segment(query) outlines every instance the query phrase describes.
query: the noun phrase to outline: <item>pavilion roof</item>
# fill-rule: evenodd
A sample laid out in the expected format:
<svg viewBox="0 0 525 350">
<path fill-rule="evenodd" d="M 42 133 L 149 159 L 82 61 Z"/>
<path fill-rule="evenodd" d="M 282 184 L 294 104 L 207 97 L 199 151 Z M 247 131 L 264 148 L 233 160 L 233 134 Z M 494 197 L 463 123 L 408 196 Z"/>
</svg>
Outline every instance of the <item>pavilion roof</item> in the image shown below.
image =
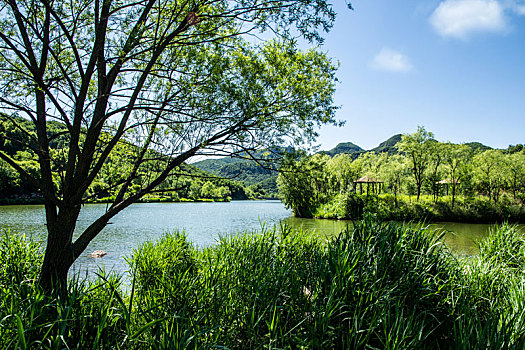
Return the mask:
<svg viewBox="0 0 525 350">
<path fill-rule="evenodd" d="M 452 180 L 447 178 L 448 179 L 444 179 L 436 182 L 436 184 L 449 184 L 453 183 L 457 184 L 461 182 L 460 181 L 456 179 Z"/>
<path fill-rule="evenodd" d="M 360 178 L 357 180 L 353 182 L 355 183 L 383 183 L 383 181 L 367 176 L 364 176 Z"/>
</svg>

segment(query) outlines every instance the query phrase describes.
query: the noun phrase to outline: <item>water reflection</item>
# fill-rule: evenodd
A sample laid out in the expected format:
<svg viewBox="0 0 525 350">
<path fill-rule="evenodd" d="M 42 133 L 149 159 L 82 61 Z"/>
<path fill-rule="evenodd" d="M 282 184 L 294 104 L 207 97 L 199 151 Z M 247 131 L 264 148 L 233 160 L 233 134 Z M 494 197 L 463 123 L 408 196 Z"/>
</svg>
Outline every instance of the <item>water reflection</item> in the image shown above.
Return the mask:
<svg viewBox="0 0 525 350">
<path fill-rule="evenodd" d="M 475 254 L 479 251 L 477 243 L 482 239 L 488 235 L 490 230 L 498 225 L 445 222 L 437 222 L 430 224 L 425 224 L 431 229 L 436 230 L 440 233 L 443 233 L 442 241 L 454 252 L 460 254 Z M 339 233 L 348 227 L 352 227 L 352 221 L 346 220 L 303 219 L 292 217 L 289 217 L 283 220 L 283 222 L 293 227 L 301 228 L 306 230 L 318 232 L 321 236 L 330 237 Z M 520 231 L 525 233 L 525 225 L 517 225 L 520 229 Z"/>
<path fill-rule="evenodd" d="M 292 216 L 280 201 L 235 201 L 228 203 L 150 203 L 134 204 L 113 218 L 108 226 L 95 238 L 75 264 L 72 270 L 84 274 L 88 271 L 96 271 L 101 265 L 107 269 L 122 272 L 127 270 L 126 256 L 130 256 L 135 248 L 144 241 L 158 239 L 163 233 L 184 230 L 188 236 L 189 240 L 198 246 L 207 246 L 215 243 L 220 235 L 249 231 L 259 231 L 263 223 L 268 227 L 286 224 L 296 228 L 312 231 L 323 237 L 330 237 L 353 225 L 351 221 L 337 220 L 299 219 Z M 45 240 L 45 217 L 43 207 L 36 205 L 26 206 L 0 206 L 0 226 L 6 225 L 17 231 L 32 235 L 41 240 Z M 481 224 L 469 224 L 445 222 L 428 225 L 432 228 L 446 232 L 443 239 L 446 244 L 459 254 L 475 254 L 477 250 L 476 242 L 485 237 L 492 226 Z M 106 204 L 94 204 L 84 206 L 78 221 L 78 233 L 106 211 Z M 106 251 L 108 255 L 101 259 L 90 258 L 89 253 L 98 249 Z M 519 226 L 525 233 L 525 225 Z"/>
</svg>

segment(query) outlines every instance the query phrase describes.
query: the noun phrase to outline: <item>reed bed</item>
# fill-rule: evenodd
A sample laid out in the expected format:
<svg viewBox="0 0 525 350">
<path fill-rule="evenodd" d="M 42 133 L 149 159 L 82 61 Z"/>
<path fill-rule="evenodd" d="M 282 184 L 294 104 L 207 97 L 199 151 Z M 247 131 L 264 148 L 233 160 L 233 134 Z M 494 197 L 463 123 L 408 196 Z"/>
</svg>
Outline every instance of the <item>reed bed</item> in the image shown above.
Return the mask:
<svg viewBox="0 0 525 350">
<path fill-rule="evenodd" d="M 88 281 L 71 279 L 66 296 L 43 294 L 36 283 L 41 254 L 37 243 L 4 229 L 0 242 L 0 348 L 91 349 L 178 349 L 184 348 L 275 349 L 326 348 L 349 349 L 425 349 L 524 348 L 525 341 L 525 241 L 514 226 L 504 225 L 493 230 L 487 239 L 479 243 L 481 253 L 474 257 L 454 257 L 440 242 L 437 233 L 426 229 L 381 222 L 369 216 L 332 239 L 322 240 L 310 234 L 284 227 L 221 237 L 216 245 L 203 249 L 195 247 L 183 233 L 167 234 L 155 242 L 147 242 L 138 247 L 129 258 L 132 287 L 123 289 L 121 278 L 100 271 L 97 279 Z"/>
</svg>

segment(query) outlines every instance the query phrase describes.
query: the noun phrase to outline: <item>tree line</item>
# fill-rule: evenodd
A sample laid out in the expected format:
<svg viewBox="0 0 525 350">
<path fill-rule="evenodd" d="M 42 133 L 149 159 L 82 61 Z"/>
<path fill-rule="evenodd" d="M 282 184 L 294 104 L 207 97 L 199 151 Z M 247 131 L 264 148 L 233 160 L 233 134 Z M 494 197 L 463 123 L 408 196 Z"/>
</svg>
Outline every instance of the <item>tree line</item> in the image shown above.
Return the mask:
<svg viewBox="0 0 525 350">
<path fill-rule="evenodd" d="M 424 196 L 432 202 L 448 201 L 453 208 L 459 198 L 470 200 L 481 197 L 494 206 L 503 203 L 523 206 L 525 199 L 525 153 L 520 145 L 510 147 L 506 150 L 491 149 L 483 150 L 464 144 L 435 141 L 433 133 L 420 126 L 415 133 L 403 135 L 400 142 L 396 146 L 398 152 L 394 154 L 367 152 L 355 159 L 349 154 L 339 154 L 332 157 L 322 153 L 284 161 L 278 180 L 279 192 L 285 204 L 299 216 L 315 216 L 316 210 L 321 206 L 332 201 L 339 195 L 355 194 L 367 197 L 381 195 L 391 198 L 394 206 L 398 207 L 400 197 L 413 198 L 416 203 Z M 361 177 L 363 182 L 358 182 Z"/>
<path fill-rule="evenodd" d="M 164 180 L 153 193 L 146 196 L 142 201 L 187 201 L 204 200 L 227 201 L 233 199 L 241 200 L 263 198 L 267 193 L 259 186 L 246 186 L 241 182 L 215 176 L 189 164 L 181 164 L 178 170 L 178 176 L 172 176 Z M 11 156 L 28 173 L 38 176 L 40 167 L 36 154 L 22 145 L 31 145 L 31 137 L 36 135 L 29 121 L 19 117 L 12 117 L 5 115 L 0 115 L 0 133 L 3 137 L 0 141 L 0 150 Z M 116 151 L 108 160 L 86 192 L 84 198 L 85 202 L 110 202 L 116 197 L 118 186 L 113 186 L 122 182 L 122 178 L 130 166 L 129 161 L 137 151 L 137 147 L 131 143 L 120 142 Z M 24 178 L 6 162 L 0 159 L 0 203 L 42 203 L 43 199 L 39 189 Z M 50 149 L 50 155 L 54 160 L 57 167 L 63 166 L 64 156 L 67 152 L 67 144 L 64 136 L 59 136 L 53 139 Z M 140 170 L 133 182 L 133 187 L 140 188 L 145 180 L 157 174 L 162 168 L 162 164 L 158 162 L 150 167 Z M 66 128 L 62 123 L 55 122 L 48 125 L 49 135 L 60 135 L 65 132 Z M 60 172 L 55 172 L 53 178 L 53 185 L 57 192 L 61 192 L 62 181 Z M 28 135 L 13 127 L 11 120 L 15 120 L 18 125 L 22 125 L 25 130 L 29 130 Z"/>
</svg>

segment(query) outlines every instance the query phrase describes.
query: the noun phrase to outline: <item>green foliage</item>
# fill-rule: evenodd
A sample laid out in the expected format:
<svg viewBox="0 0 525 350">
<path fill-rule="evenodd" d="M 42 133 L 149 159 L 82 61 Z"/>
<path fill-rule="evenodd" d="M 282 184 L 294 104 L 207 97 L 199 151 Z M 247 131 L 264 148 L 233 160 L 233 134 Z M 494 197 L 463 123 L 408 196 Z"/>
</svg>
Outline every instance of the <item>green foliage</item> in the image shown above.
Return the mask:
<svg viewBox="0 0 525 350">
<path fill-rule="evenodd" d="M 353 192 L 346 192 L 339 194 L 331 201 L 321 205 L 317 208 L 315 213 L 313 213 L 315 217 L 324 218 L 347 219 L 356 220 L 361 219 L 365 210 L 365 198 L 362 197 Z"/>
<path fill-rule="evenodd" d="M 489 199 L 497 202 L 500 196 L 504 179 L 501 170 L 506 168 L 506 160 L 503 152 L 496 150 L 490 150 L 477 154 L 474 158 L 474 176 L 478 185 L 479 190 L 487 194 Z"/>
<path fill-rule="evenodd" d="M 273 198 L 277 198 L 277 186 L 276 184 L 277 174 L 276 170 L 267 169 L 252 161 L 225 157 L 218 159 L 209 159 L 197 162 L 192 164 L 200 169 L 220 177 L 231 178 L 247 187 L 252 189 L 246 192 L 246 197 L 252 199 Z M 247 199 L 245 198 L 237 198 L 240 199 Z"/>
<path fill-rule="evenodd" d="M 398 151 L 397 144 L 401 141 L 402 137 L 402 135 L 400 134 L 396 134 L 385 141 L 379 144 L 379 146 L 372 149 L 371 151 L 376 152 L 385 152 L 391 155 L 394 154 L 398 153 Z"/>
<path fill-rule="evenodd" d="M 514 226 L 505 225 L 495 228 L 480 245 L 480 253 L 477 257 L 459 258 L 450 255 L 438 241 L 440 237 L 426 229 L 381 222 L 370 216 L 333 238 L 324 241 L 309 234 L 282 227 L 280 231 L 263 229 L 261 233 L 221 237 L 217 245 L 202 249 L 193 246 L 182 233 L 167 234 L 155 242 L 143 243 L 131 256 L 132 286 L 124 291 L 120 287 L 120 280 L 100 272 L 97 278 L 89 282 L 71 279 L 67 297 L 45 296 L 34 282 L 41 255 L 37 245 L 5 230 L 0 244 L 3 272 L 0 287 L 0 348 L 203 348 L 222 347 L 236 349 L 247 348 L 438 348 L 442 349 L 475 348 L 522 348 L 525 344 L 525 240 Z M 37 265 L 10 266 L 18 263 L 21 258 Z"/>
<path fill-rule="evenodd" d="M 333 180 L 331 184 L 335 191 L 344 192 L 348 190 L 351 185 L 352 187 L 352 182 L 356 177 L 360 171 L 359 167 L 358 162 L 353 162 L 353 156 L 346 154 L 338 154 L 329 160 L 326 167 L 327 171 L 333 176 Z"/>
<path fill-rule="evenodd" d="M 417 199 L 419 200 L 422 185 L 426 178 L 426 171 L 433 157 L 436 153 L 436 150 L 434 146 L 435 142 L 433 139 L 434 136 L 432 132 L 426 131 L 424 127 L 418 126 L 416 133 L 403 135 L 401 140 L 397 145 L 398 149 L 406 155 L 410 163 L 416 186 L 417 194 Z"/>
<path fill-rule="evenodd" d="M 5 287 L 9 286 L 16 288 L 26 281 L 29 277 L 34 279 L 37 275 L 43 257 L 40 244 L 33 240 L 22 235 L 11 232 L 9 228 L 3 227 L 0 230 L 0 285 Z"/>
<path fill-rule="evenodd" d="M 291 158 L 284 160 L 281 164 L 280 173 L 277 182 L 280 195 L 283 202 L 287 207 L 292 209 L 295 215 L 302 217 L 310 217 L 315 210 L 316 205 L 323 203 L 329 199 L 329 193 L 327 192 L 330 187 L 329 179 L 325 171 L 326 162 L 331 158 L 326 155 L 318 154 L 311 157 L 304 157 L 298 161 Z"/>
<path fill-rule="evenodd" d="M 402 136 L 396 146 L 406 154 L 394 154 L 367 152 L 354 159 L 351 155 L 339 154 L 331 158 L 319 155 L 304 157 L 283 167 L 290 170 L 279 177 L 281 198 L 288 207 L 292 208 L 296 216 L 357 219 L 367 212 L 375 213 L 381 218 L 391 220 L 430 220 L 480 222 L 500 222 L 504 221 L 525 222 L 525 154 L 520 152 L 506 152 L 490 149 L 477 154 L 470 146 L 437 142 L 431 133 L 420 127 L 416 133 Z M 355 182 L 363 176 L 365 183 Z M 313 185 L 317 182 L 324 184 L 318 188 Z"/>
<path fill-rule="evenodd" d="M 365 152 L 362 148 L 356 145 L 351 142 L 343 142 L 345 143 L 340 143 L 336 145 L 333 149 L 325 152 L 324 153 L 332 157 L 333 157 L 340 154 L 345 154 L 349 155 L 354 159 L 358 157 L 361 153 Z"/>
<path fill-rule="evenodd" d="M 178 168 L 182 175 L 175 177 L 171 177 L 162 182 L 158 187 L 162 192 L 156 195 L 146 196 L 142 201 L 180 201 L 182 197 L 194 200 L 207 199 L 221 200 L 240 199 L 248 199 L 248 189 L 239 182 L 225 179 L 216 179 L 208 180 L 210 175 L 191 165 L 184 164 Z M 124 180 L 132 165 L 130 161 L 138 151 L 138 147 L 126 142 L 120 142 L 102 168 L 99 174 L 88 189 L 84 200 L 90 202 L 112 202 L 121 186 L 114 186 Z M 7 204 L 14 203 L 22 204 L 29 203 L 42 203 L 42 196 L 37 189 L 4 161 L 0 159 L 0 202 Z M 29 136 L 21 132 L 9 122 L 12 118 L 0 114 L 0 123 L 5 128 L 0 131 L 6 136 L 6 140 L 19 140 L 13 144 L 6 141 L 0 145 L 0 150 L 12 155 L 24 169 L 30 174 L 37 177 L 40 167 L 34 153 L 20 150 L 12 145 L 30 143 Z M 67 142 L 63 136 L 54 137 L 65 130 L 63 124 L 52 122 L 48 131 L 49 136 L 53 138 L 51 153 L 53 161 L 53 167 L 59 170 L 64 168 L 67 152 Z M 148 169 L 139 172 L 131 187 L 139 188 L 153 176 L 162 170 L 162 161 L 150 165 Z M 33 130 L 34 126 L 23 118 L 13 118 L 16 122 L 28 130 Z M 58 191 L 62 186 L 60 176 L 55 177 L 55 186 Z M 203 195 L 201 191 L 203 185 L 207 185 Z"/>
<path fill-rule="evenodd" d="M 364 213 L 373 213 L 379 218 L 385 220 L 408 221 L 444 221 L 490 223 L 506 221 L 513 222 L 525 222 L 525 207 L 518 205 L 501 203 L 496 204 L 489 202 L 488 198 L 480 197 L 473 199 L 461 198 L 452 203 L 452 197 L 442 197 L 437 203 L 432 195 L 422 195 L 418 202 L 414 196 L 400 195 L 395 197 L 391 194 L 371 195 L 350 193 L 339 195 L 318 207 L 313 216 L 320 218 L 341 219 L 360 219 Z M 355 204 L 344 206 L 342 198 L 356 198 L 351 202 L 345 202 Z"/>
<path fill-rule="evenodd" d="M 177 284 L 179 288 L 184 285 L 185 275 L 193 276 L 196 270 L 195 250 L 187 240 L 185 234 L 176 232 L 176 233 L 163 236 L 155 243 L 151 242 L 147 242 L 143 244 L 134 251 L 130 264 L 132 268 L 132 272 L 138 287 L 137 290 L 139 295 L 158 292 L 167 286 L 165 284 Z"/>
<path fill-rule="evenodd" d="M 479 142 L 469 142 L 464 144 L 466 145 L 472 149 L 475 153 L 478 153 L 486 151 L 492 149 L 492 148 L 483 144 Z"/>
<path fill-rule="evenodd" d="M 0 233 L 0 347 L 4 349 L 45 348 L 49 349 L 68 348 L 80 349 L 88 345 L 93 348 L 103 348 L 107 346 L 117 344 L 122 340 L 124 324 L 119 302 L 120 295 L 117 289 L 120 283 L 116 277 L 106 277 L 102 270 L 97 280 L 90 282 L 84 282 L 74 279 L 69 283 L 67 296 L 45 295 L 36 283 L 43 256 L 40 244 L 27 237 L 3 229 Z"/>
</svg>

